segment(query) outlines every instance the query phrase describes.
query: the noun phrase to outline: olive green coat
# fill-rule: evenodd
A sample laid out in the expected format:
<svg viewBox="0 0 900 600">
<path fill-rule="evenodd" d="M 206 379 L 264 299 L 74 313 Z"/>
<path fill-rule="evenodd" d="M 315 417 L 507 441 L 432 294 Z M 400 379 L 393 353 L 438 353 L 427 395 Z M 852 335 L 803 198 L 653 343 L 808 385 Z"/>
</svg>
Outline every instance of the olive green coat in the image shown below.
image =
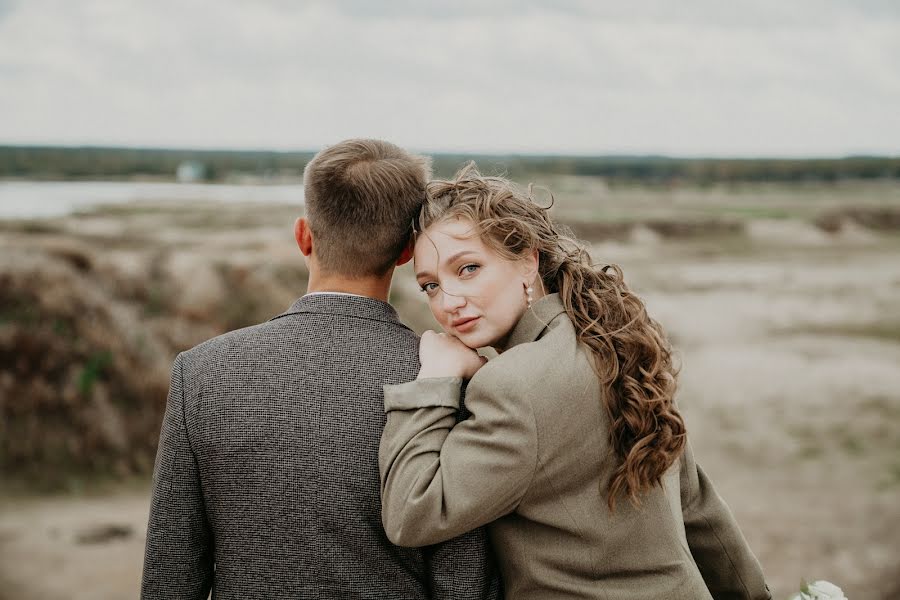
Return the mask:
<svg viewBox="0 0 900 600">
<path fill-rule="evenodd" d="M 705 599 L 771 599 L 759 565 L 730 512 L 694 459 L 690 447 L 664 477 L 663 484 L 642 497 L 639 509 L 626 500 L 619 501 L 613 513 L 607 507 L 606 489 L 617 464 L 609 440 L 609 420 L 602 401 L 602 392 L 585 347 L 577 341 L 576 332 L 556 293 L 538 300 L 513 329 L 507 350 L 481 368 L 470 381 L 464 398 L 472 417 L 455 425 L 462 385 L 459 378 L 424 379 L 385 387 L 386 426 L 380 448 L 383 523 L 390 541 L 405 546 L 420 546 L 440 542 L 487 523 L 503 577 L 507 598 L 518 600 L 567 598 L 700 600 Z"/>
</svg>

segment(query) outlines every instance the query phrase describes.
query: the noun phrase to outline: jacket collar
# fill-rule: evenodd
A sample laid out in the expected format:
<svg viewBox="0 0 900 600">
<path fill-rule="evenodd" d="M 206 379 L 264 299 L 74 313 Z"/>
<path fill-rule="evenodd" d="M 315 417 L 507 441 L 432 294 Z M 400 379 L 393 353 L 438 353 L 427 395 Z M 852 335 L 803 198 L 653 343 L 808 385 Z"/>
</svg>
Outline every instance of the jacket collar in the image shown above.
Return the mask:
<svg viewBox="0 0 900 600">
<path fill-rule="evenodd" d="M 535 341 L 549 328 L 551 321 L 561 314 L 565 313 L 565 309 L 558 293 L 553 293 L 545 296 L 534 302 L 531 308 L 527 310 L 513 329 L 504 348 L 505 351 L 519 344 Z"/>
<path fill-rule="evenodd" d="M 296 300 L 287 311 L 273 318 L 272 320 L 292 315 L 313 313 L 322 314 L 340 315 L 386 322 L 406 327 L 400 320 L 398 314 L 392 305 L 369 297 L 344 294 L 317 293 L 305 295 Z"/>
</svg>

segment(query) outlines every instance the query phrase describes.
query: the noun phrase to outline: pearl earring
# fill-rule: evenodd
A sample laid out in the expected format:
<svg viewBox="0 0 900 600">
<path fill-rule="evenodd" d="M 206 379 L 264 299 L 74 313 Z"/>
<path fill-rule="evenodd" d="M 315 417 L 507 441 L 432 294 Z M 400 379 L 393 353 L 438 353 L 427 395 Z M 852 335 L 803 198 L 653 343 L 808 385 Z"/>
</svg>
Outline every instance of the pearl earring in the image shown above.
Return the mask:
<svg viewBox="0 0 900 600">
<path fill-rule="evenodd" d="M 534 290 L 532 286 L 528 286 L 526 289 L 527 303 L 529 310 L 532 306 L 533 302 L 533 294 Z"/>
</svg>

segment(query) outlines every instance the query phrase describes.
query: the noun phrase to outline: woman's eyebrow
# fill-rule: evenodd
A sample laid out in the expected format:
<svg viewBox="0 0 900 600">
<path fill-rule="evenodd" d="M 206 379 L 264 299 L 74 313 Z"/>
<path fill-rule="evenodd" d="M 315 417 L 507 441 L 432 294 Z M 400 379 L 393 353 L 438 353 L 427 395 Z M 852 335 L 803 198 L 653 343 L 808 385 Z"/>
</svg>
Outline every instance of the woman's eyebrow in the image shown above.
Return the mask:
<svg viewBox="0 0 900 600">
<path fill-rule="evenodd" d="M 447 264 L 451 264 L 459 259 L 464 256 L 471 254 L 477 254 L 477 252 L 470 250 L 464 250 L 451 255 L 446 261 Z M 428 271 L 420 271 L 416 273 L 416 279 L 426 276 L 432 276 L 433 274 Z"/>
<path fill-rule="evenodd" d="M 446 262 L 450 265 L 462 257 L 471 254 L 477 254 L 477 252 L 470 250 L 463 250 L 449 257 Z"/>
</svg>

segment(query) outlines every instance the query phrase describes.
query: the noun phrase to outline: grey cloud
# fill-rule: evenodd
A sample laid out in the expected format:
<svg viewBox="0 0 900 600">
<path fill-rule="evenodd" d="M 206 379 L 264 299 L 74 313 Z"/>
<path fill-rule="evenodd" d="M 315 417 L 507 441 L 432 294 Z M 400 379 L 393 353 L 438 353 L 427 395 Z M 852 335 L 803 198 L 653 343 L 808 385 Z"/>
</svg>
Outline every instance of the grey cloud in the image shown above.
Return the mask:
<svg viewBox="0 0 900 600">
<path fill-rule="evenodd" d="M 22 0 L 0 0 L 0 21 L 7 17 L 17 6 Z"/>
<path fill-rule="evenodd" d="M 553 2 L 538 0 L 498 0 L 491 2 L 476 0 L 459 0 L 451 3 L 440 0 L 400 0 L 384 3 L 367 0 L 320 0 L 298 4 L 289 0 L 268 0 L 269 4 L 287 12 L 300 6 L 329 6 L 352 18 L 363 19 L 401 19 L 408 18 L 432 20 L 480 19 L 491 18 L 500 24 L 524 15 L 534 14 L 594 19 L 605 23 L 659 23 L 746 28 L 801 26 L 819 26 L 834 21 L 847 14 L 859 14 L 865 16 L 900 16 L 900 5 L 894 0 L 865 0 L 858 2 L 843 0 L 796 0 L 790 3 L 777 0 L 735 0 L 725 3 L 715 0 L 693 0 L 689 2 L 672 2 L 668 0 L 648 0 L 627 3 L 605 0 L 557 0 Z"/>
<path fill-rule="evenodd" d="M 376 135 L 418 148 L 580 152 L 659 151 L 678 153 L 827 152 L 844 147 L 896 148 L 900 127 L 890 108 L 899 102 L 897 23 L 843 3 L 818 0 L 736 2 L 720 6 L 710 0 L 676 3 L 659 0 L 635 3 L 565 1 L 546 6 L 540 2 L 447 3 L 297 2 L 261 0 L 257 3 L 159 0 L 153 3 L 113 3 L 103 0 L 55 3 L 38 0 L 17 6 L 12 18 L 0 23 L 0 112 L 18 116 L 2 124 L 0 140 L 37 138 L 76 142 L 99 140 L 121 143 L 226 146 L 312 147 L 352 135 Z"/>
<path fill-rule="evenodd" d="M 900 19 L 900 4 L 895 0 L 832 0 L 833 3 L 841 7 L 845 7 L 858 13 L 873 18 L 881 18 Z"/>
</svg>

